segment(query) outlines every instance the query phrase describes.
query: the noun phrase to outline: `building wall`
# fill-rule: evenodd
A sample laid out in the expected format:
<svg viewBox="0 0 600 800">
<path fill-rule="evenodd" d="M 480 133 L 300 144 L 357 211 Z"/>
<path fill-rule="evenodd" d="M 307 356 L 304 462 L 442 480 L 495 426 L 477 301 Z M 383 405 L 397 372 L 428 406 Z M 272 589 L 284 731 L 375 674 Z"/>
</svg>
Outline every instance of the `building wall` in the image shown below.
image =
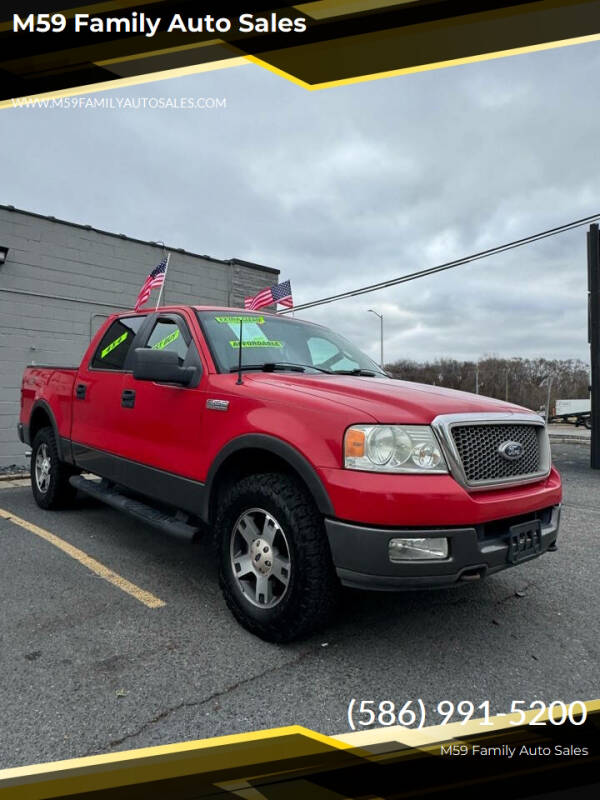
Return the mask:
<svg viewBox="0 0 600 800">
<path fill-rule="evenodd" d="M 9 247 L 8 259 L 0 268 L 0 468 L 26 464 L 25 447 L 17 440 L 16 429 L 19 411 L 21 378 L 24 367 L 31 363 L 70 366 L 79 364 L 92 336 L 111 312 L 132 307 L 145 277 L 163 256 L 161 246 L 0 206 L 0 246 Z M 263 266 L 214 259 L 169 248 L 171 256 L 162 302 L 243 306 L 244 297 L 278 281 L 278 271 Z M 156 289 L 149 302 L 156 298 Z"/>
</svg>

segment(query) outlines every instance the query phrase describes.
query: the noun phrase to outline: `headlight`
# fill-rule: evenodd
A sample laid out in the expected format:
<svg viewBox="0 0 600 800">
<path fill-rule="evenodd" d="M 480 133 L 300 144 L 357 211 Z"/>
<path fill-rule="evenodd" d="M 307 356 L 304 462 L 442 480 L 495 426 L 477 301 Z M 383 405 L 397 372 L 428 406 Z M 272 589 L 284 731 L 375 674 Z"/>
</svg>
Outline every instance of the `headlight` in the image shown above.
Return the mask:
<svg viewBox="0 0 600 800">
<path fill-rule="evenodd" d="M 344 466 L 349 469 L 401 473 L 448 473 L 447 466 L 438 442 L 430 426 L 406 425 L 354 425 L 346 431 L 344 443 Z"/>
</svg>

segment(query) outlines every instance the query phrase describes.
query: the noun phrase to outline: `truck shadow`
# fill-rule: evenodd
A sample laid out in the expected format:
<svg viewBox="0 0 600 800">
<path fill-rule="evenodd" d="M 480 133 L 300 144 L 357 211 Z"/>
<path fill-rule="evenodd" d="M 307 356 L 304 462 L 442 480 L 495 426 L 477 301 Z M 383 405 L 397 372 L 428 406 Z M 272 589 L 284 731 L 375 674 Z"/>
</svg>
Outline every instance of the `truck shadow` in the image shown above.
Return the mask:
<svg viewBox="0 0 600 800">
<path fill-rule="evenodd" d="M 425 643 L 448 653 L 459 648 L 465 651 L 483 646 L 488 649 L 488 657 L 532 636 L 536 638 L 543 629 L 556 623 L 553 609 L 556 599 L 549 587 L 548 577 L 556 568 L 556 555 L 546 555 L 515 570 L 510 570 L 472 584 L 464 584 L 451 589 L 402 592 L 377 592 L 342 589 L 340 610 L 327 628 L 311 637 L 307 642 L 317 644 L 337 642 L 342 648 L 359 638 L 362 650 L 366 647 L 373 655 L 386 651 L 386 641 L 394 640 L 404 647 L 419 647 Z M 81 496 L 73 509 L 65 514 L 88 521 L 94 532 L 94 540 L 114 553 L 116 547 L 119 560 L 125 558 L 144 574 L 144 586 L 156 593 L 170 605 L 202 606 L 208 602 L 212 614 L 218 615 L 222 626 L 234 632 L 240 630 L 221 597 L 216 566 L 209 537 L 205 535 L 192 542 L 171 537 L 143 523 L 138 523 L 95 500 Z M 307 643 L 299 642 L 283 646 L 294 651 Z M 279 647 L 256 640 L 256 647 Z"/>
</svg>

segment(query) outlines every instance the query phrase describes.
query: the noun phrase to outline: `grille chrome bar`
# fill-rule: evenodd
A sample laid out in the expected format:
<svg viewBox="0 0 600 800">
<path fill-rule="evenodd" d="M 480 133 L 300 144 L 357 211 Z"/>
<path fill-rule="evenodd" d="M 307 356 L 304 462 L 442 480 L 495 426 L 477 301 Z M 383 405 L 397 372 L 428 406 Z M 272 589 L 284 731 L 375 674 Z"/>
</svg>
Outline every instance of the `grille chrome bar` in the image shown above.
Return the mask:
<svg viewBox="0 0 600 800">
<path fill-rule="evenodd" d="M 507 488 L 540 481 L 550 475 L 551 459 L 549 439 L 543 418 L 536 414 L 501 412 L 468 413 L 440 415 L 433 420 L 431 425 L 438 438 L 452 475 L 464 488 L 471 492 L 487 490 L 491 488 Z M 523 444 L 523 457 L 513 461 L 503 461 L 498 452 L 498 445 L 514 439 Z"/>
</svg>

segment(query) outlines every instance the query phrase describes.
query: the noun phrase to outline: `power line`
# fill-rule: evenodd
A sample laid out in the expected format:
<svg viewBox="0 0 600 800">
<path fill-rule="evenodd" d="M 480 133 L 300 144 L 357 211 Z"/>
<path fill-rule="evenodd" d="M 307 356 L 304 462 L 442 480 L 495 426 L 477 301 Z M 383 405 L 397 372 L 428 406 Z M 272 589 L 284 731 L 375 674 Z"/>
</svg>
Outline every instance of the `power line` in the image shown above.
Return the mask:
<svg viewBox="0 0 600 800">
<path fill-rule="evenodd" d="M 526 245 L 583 226 L 600 219 L 600 212 L 593 215 L 504 244 L 458 259 L 392 279 L 305 303 L 277 313 L 284 314 L 334 302 L 339 300 L 357 296 L 411 281 L 457 267 Z"/>
</svg>

